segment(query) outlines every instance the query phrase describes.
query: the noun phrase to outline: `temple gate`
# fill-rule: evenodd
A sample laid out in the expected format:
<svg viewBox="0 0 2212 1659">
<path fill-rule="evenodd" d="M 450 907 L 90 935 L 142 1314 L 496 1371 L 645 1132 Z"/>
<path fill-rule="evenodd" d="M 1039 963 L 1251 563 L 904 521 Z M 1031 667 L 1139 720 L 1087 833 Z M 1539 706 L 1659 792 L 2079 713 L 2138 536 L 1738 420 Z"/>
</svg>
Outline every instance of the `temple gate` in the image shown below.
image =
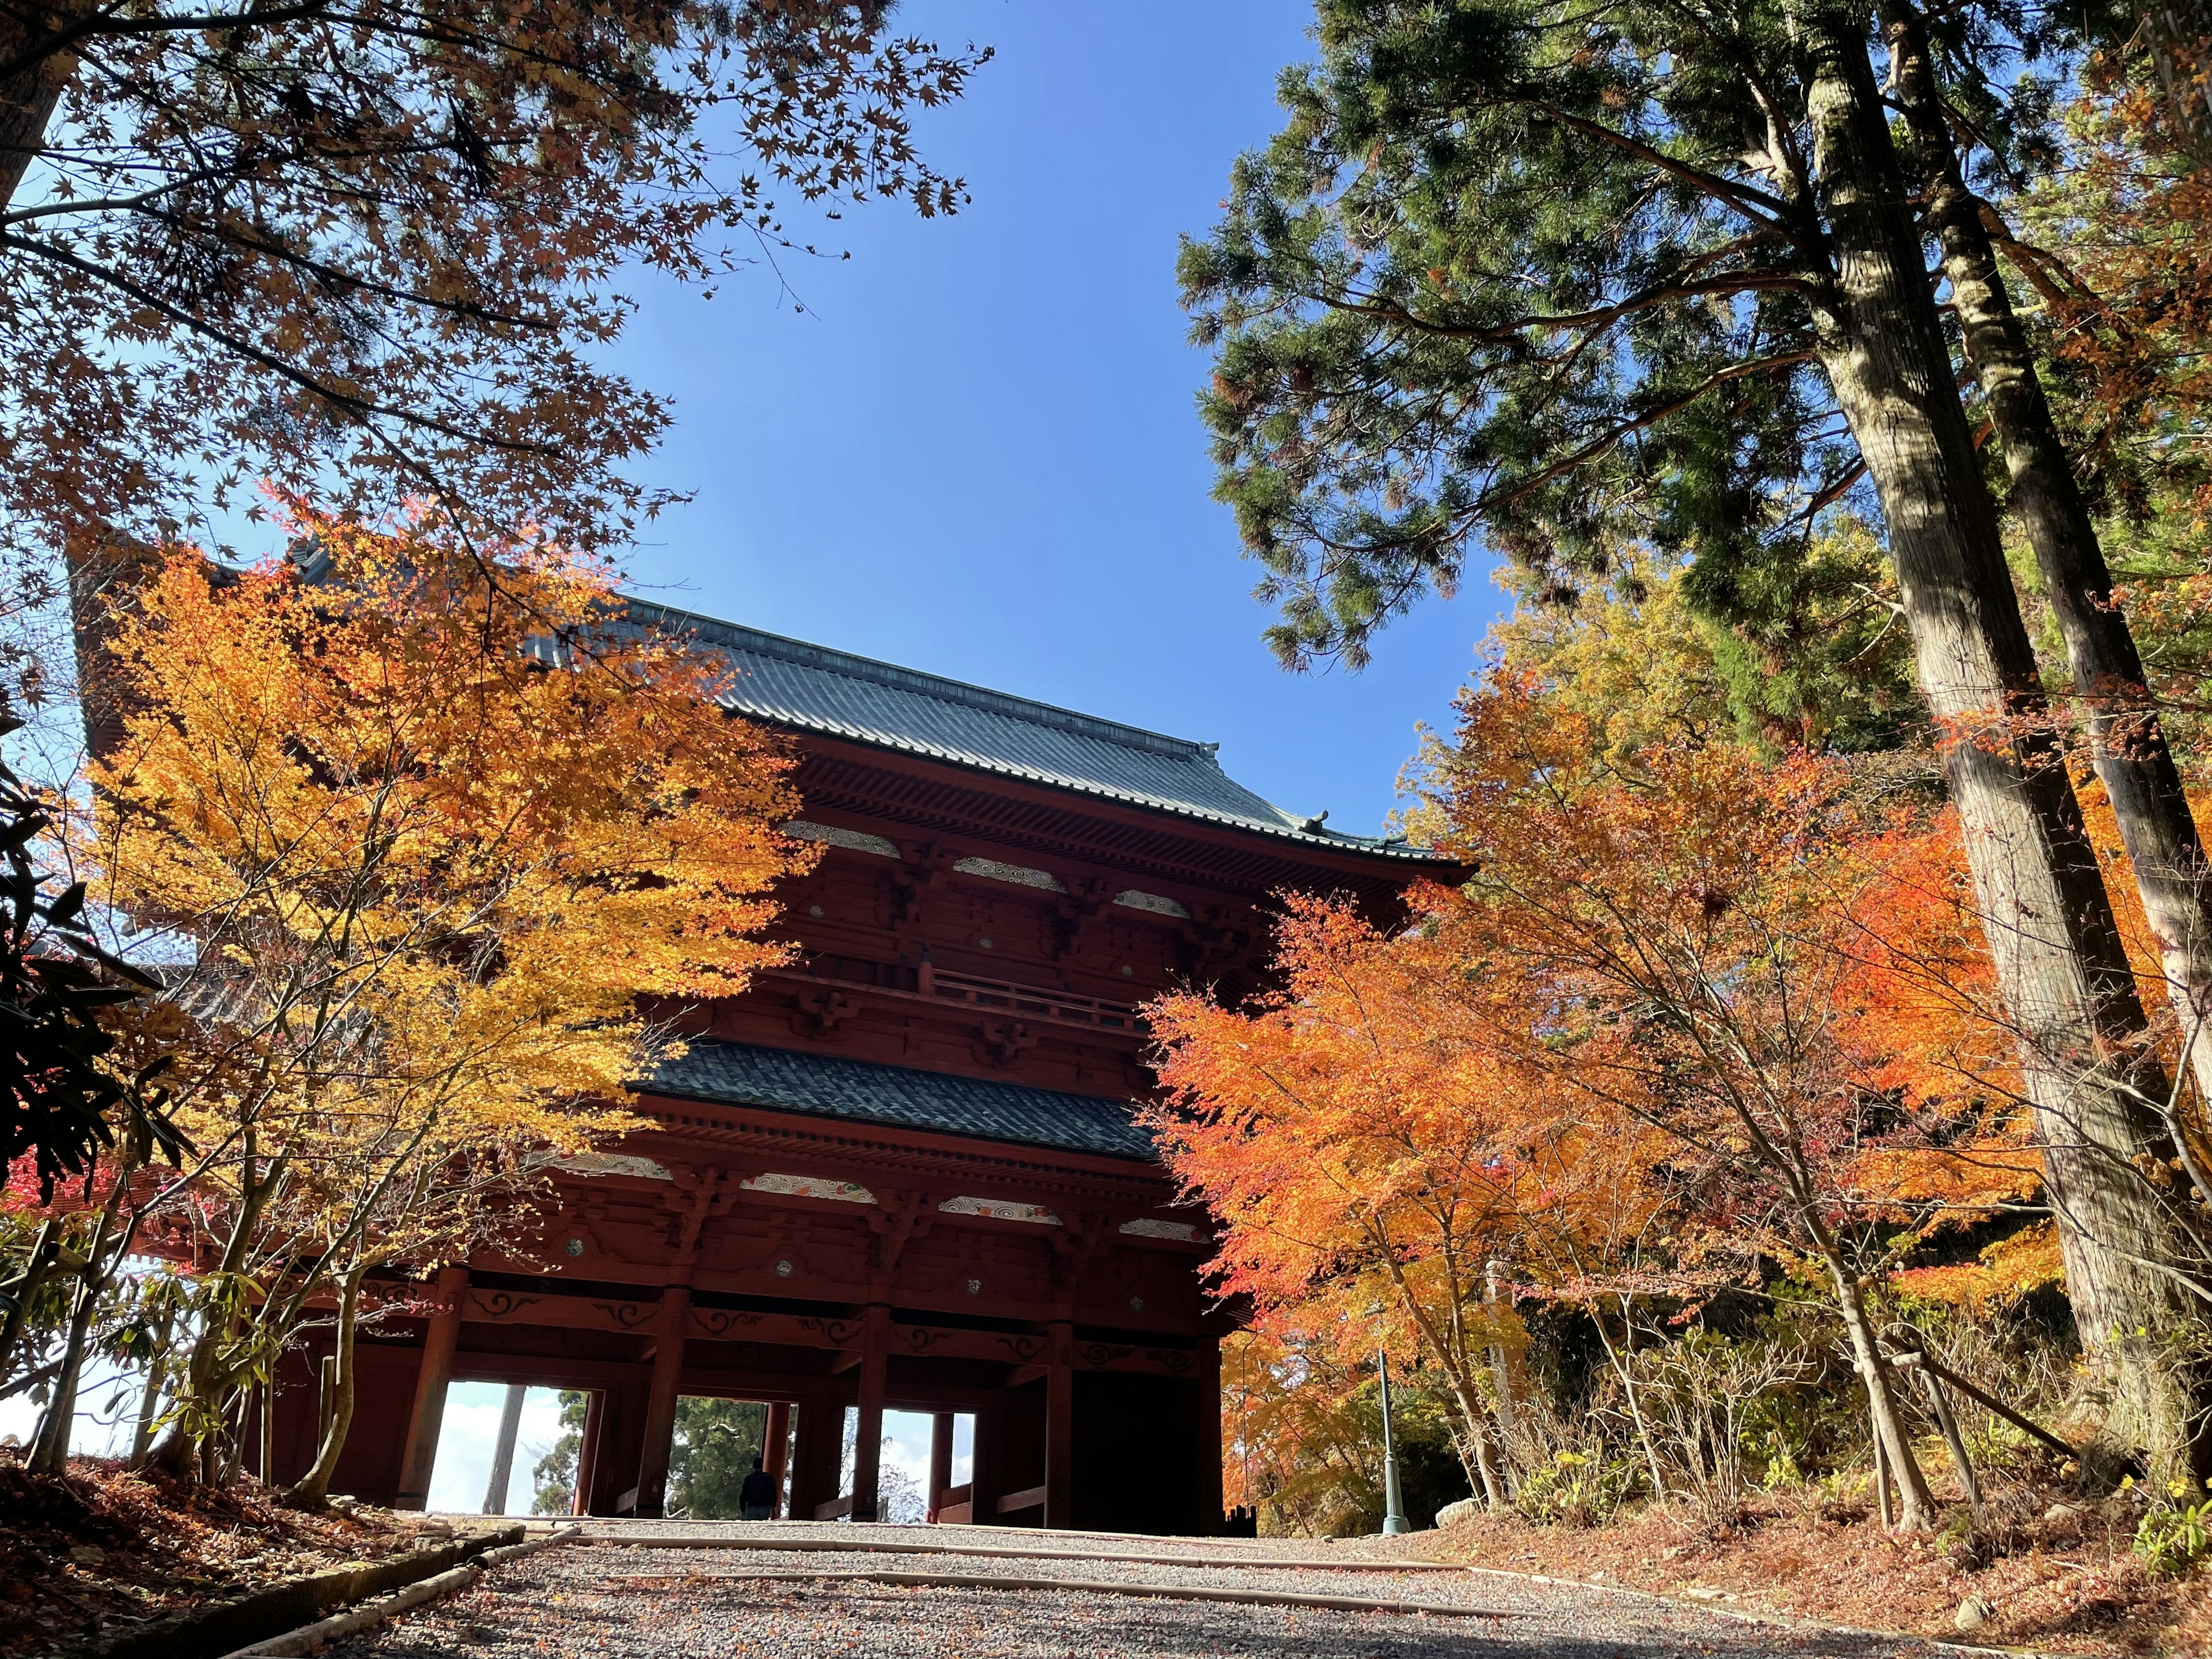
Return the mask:
<svg viewBox="0 0 2212 1659">
<path fill-rule="evenodd" d="M 770 1468 L 787 1476 L 794 1517 L 876 1516 L 882 1413 L 908 1408 L 937 1419 L 929 1507 L 945 1521 L 1210 1534 L 1221 1523 L 1218 1343 L 1231 1320 L 1206 1297 L 1199 1272 L 1210 1250 L 1202 1212 L 1181 1206 L 1128 1103 L 1154 1089 L 1138 1004 L 1173 984 L 1212 985 L 1233 1000 L 1261 985 L 1270 896 L 1289 890 L 1345 892 L 1385 921 L 1407 879 L 1447 870 L 1419 849 L 1335 833 L 1270 805 L 1224 775 L 1211 745 L 1176 739 L 739 627 L 657 611 L 731 655 L 731 710 L 793 734 L 804 814 L 789 831 L 824 844 L 823 862 L 779 895 L 799 959 L 722 1004 L 671 1011 L 690 1047 L 639 1086 L 650 1130 L 555 1171 L 560 1204 L 532 1234 L 439 1273 L 425 1317 L 384 1321 L 363 1331 L 357 1411 L 333 1489 L 404 1508 L 425 1504 L 448 1386 L 473 1379 L 589 1391 L 574 1507 L 592 1515 L 663 1513 L 678 1399 L 692 1395 L 768 1401 Z M 318 1431 L 319 1356 L 312 1347 L 289 1358 L 278 1382 L 273 1447 L 280 1480 L 307 1468 Z M 974 1413 L 973 1480 L 944 1491 L 953 1413 Z M 858 1413 L 851 1485 L 839 1480 L 847 1409 Z"/>
</svg>

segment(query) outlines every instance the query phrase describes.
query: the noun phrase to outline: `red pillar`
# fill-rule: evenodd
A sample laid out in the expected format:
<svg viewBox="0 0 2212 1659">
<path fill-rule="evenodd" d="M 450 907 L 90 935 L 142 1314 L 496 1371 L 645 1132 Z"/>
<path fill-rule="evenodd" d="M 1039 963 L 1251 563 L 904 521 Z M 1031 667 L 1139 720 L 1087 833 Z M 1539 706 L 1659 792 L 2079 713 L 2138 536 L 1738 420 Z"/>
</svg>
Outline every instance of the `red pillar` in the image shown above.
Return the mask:
<svg viewBox="0 0 2212 1659">
<path fill-rule="evenodd" d="M 650 1366 L 639 1364 L 635 1380 L 625 1380 L 608 1387 L 593 1485 L 591 1490 L 591 1513 L 599 1516 L 635 1513 L 635 1489 L 631 1484 L 641 1457 L 642 1429 L 649 1389 Z"/>
<path fill-rule="evenodd" d="M 1050 1324 L 1050 1345 L 1047 1360 L 1046 1469 L 1043 1526 L 1048 1528 L 1068 1528 L 1073 1526 L 1073 1347 L 1072 1322 L 1056 1320 Z"/>
<path fill-rule="evenodd" d="M 580 1431 L 575 1481 L 572 1501 L 572 1515 L 581 1516 L 589 1515 L 606 1419 L 606 1390 L 597 1389 L 588 1392 L 584 1422 Z"/>
<path fill-rule="evenodd" d="M 943 1494 L 952 1484 L 951 1480 L 956 1421 L 955 1413 L 940 1412 L 933 1415 L 927 1491 L 926 1494 L 926 1519 L 933 1524 L 937 1520 Z"/>
<path fill-rule="evenodd" d="M 441 1267 L 435 1282 L 433 1309 L 428 1322 L 394 1505 L 395 1509 L 420 1510 L 426 1507 L 460 1323 L 461 1301 L 469 1279 L 466 1267 L 455 1265 Z"/>
<path fill-rule="evenodd" d="M 763 1469 L 775 1483 L 781 1510 L 787 1461 L 791 1408 L 788 1401 L 776 1401 L 769 1403 L 764 1432 Z"/>
<path fill-rule="evenodd" d="M 838 1487 L 843 1425 L 843 1402 L 840 1397 L 817 1395 L 802 1401 L 799 1410 L 789 1511 L 792 1519 L 815 1520 L 817 1509 L 842 1495 Z"/>
<path fill-rule="evenodd" d="M 869 1308 L 862 1339 L 864 1345 L 860 1375 L 854 1462 L 852 1518 L 856 1522 L 873 1522 L 879 1518 L 879 1483 L 883 1416 L 887 1373 L 886 1332 L 889 1309 L 878 1304 Z"/>
<path fill-rule="evenodd" d="M 993 1526 L 1002 1524 L 996 1504 L 1005 1487 L 1000 1474 L 1002 1424 L 999 1414 L 980 1408 L 975 1414 L 971 1453 L 970 1524 Z"/>
<path fill-rule="evenodd" d="M 666 1490 L 685 1342 L 690 1322 L 690 1293 L 688 1285 L 666 1286 L 662 1296 L 658 1345 L 655 1351 L 646 1410 L 635 1513 L 641 1518 L 659 1518 L 665 1514 Z"/>
<path fill-rule="evenodd" d="M 1222 1391 L 1220 1382 L 1220 1351 L 1218 1339 L 1207 1339 L 1198 1350 L 1197 1396 L 1194 1407 L 1197 1429 L 1194 1449 L 1197 1512 L 1193 1530 L 1200 1536 L 1212 1536 L 1220 1534 L 1225 1517 L 1223 1496 Z"/>
</svg>

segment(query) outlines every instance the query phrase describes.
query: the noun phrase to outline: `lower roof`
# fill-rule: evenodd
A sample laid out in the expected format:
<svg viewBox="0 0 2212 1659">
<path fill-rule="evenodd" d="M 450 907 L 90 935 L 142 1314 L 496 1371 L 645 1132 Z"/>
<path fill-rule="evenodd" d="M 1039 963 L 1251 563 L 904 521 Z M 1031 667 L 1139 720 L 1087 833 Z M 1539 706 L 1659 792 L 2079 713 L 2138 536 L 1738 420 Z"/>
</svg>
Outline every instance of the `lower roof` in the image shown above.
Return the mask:
<svg viewBox="0 0 2212 1659">
<path fill-rule="evenodd" d="M 950 1133 L 995 1142 L 1152 1162 L 1158 1157 L 1152 1137 L 1134 1122 L 1135 1103 L 792 1050 L 693 1037 L 683 1055 L 663 1063 L 634 1086 L 653 1094 Z"/>
</svg>

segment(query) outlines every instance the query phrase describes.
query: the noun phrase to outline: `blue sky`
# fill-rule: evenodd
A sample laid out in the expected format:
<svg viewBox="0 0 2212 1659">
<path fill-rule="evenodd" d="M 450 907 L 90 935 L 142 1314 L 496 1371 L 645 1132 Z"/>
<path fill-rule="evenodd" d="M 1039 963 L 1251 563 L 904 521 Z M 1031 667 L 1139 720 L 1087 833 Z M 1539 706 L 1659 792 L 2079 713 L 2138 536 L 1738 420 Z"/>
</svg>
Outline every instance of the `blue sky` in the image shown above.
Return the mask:
<svg viewBox="0 0 2212 1659">
<path fill-rule="evenodd" d="M 907 0 L 896 20 L 902 31 L 997 49 L 963 101 L 926 118 L 921 132 L 932 161 L 969 179 L 975 204 L 957 217 L 924 222 L 894 203 L 872 204 L 830 225 L 801 210 L 787 216 L 793 234 L 852 252 L 850 262 L 791 260 L 783 273 L 811 313 L 799 316 L 766 269 L 727 281 L 713 301 L 653 284 L 617 360 L 642 383 L 677 398 L 677 427 L 646 474 L 696 499 L 647 528 L 631 568 L 659 598 L 711 614 L 1223 746 L 1231 775 L 1290 808 L 1332 811 L 1331 826 L 1371 833 L 1388 811 L 1419 720 L 1440 722 L 1502 596 L 1484 580 L 1387 632 L 1367 672 L 1292 677 L 1273 665 L 1228 511 L 1217 505 L 1193 397 L 1207 361 L 1188 343 L 1172 277 L 1177 236 L 1212 224 L 1232 159 L 1279 125 L 1273 87 L 1281 65 L 1311 55 L 1298 0 L 1178 0 L 1080 7 L 1056 0 Z"/>
</svg>

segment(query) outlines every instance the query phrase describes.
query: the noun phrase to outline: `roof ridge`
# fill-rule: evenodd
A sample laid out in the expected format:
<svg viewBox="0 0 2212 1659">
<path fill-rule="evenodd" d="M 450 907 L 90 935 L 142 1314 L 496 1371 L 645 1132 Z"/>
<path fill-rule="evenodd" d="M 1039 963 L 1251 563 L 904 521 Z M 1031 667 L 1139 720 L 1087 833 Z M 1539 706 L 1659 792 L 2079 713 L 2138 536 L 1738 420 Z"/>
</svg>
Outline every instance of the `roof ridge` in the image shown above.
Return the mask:
<svg viewBox="0 0 2212 1659">
<path fill-rule="evenodd" d="M 708 642 L 756 652 L 781 659 L 1110 742 L 1219 767 L 1218 744 L 1178 738 L 974 684 L 785 636 L 650 600 L 631 598 L 625 601 L 629 611 L 687 624 Z"/>
</svg>

